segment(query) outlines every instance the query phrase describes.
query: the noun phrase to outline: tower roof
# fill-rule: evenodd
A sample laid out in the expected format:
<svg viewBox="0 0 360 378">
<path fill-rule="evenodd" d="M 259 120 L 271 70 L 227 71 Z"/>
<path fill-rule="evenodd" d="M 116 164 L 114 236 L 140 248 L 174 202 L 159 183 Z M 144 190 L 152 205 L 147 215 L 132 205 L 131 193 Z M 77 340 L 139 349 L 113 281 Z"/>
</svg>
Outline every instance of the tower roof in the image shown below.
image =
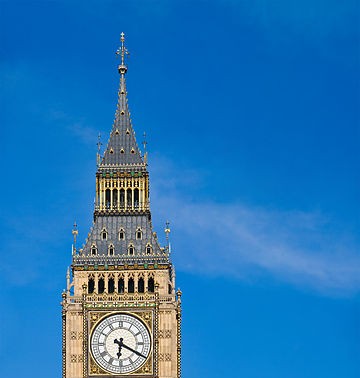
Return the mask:
<svg viewBox="0 0 360 378">
<path fill-rule="evenodd" d="M 117 67 L 120 74 L 120 81 L 117 106 L 115 114 L 115 118 L 106 149 L 100 163 L 100 167 L 115 168 L 119 166 L 130 165 L 145 165 L 139 148 L 136 141 L 135 134 L 132 126 L 128 104 L 127 95 L 125 76 L 127 69 L 124 60 L 128 52 L 124 45 L 124 35 L 122 32 L 121 39 L 122 46 L 118 49 L 117 54 L 121 56 L 121 64 Z"/>
</svg>

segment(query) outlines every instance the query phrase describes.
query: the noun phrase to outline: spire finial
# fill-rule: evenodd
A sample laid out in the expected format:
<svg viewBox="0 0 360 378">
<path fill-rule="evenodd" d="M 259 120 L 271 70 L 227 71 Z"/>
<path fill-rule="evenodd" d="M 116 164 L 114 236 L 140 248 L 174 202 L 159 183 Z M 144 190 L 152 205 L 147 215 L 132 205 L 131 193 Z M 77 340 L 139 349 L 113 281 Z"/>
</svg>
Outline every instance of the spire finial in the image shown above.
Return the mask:
<svg viewBox="0 0 360 378">
<path fill-rule="evenodd" d="M 121 63 L 118 67 L 119 73 L 123 75 L 126 73 L 127 69 L 126 65 L 125 64 L 125 55 L 129 55 L 129 53 L 125 46 L 124 41 L 125 43 L 125 35 L 122 31 L 120 41 L 121 41 L 121 45 L 116 52 L 116 56 L 117 55 L 121 57 Z"/>
<path fill-rule="evenodd" d="M 74 242 L 73 251 L 75 254 L 76 250 L 76 243 L 78 232 L 77 225 L 75 221 L 74 223 L 72 233 L 74 238 Z"/>
<path fill-rule="evenodd" d="M 167 243 L 169 244 L 169 239 L 170 229 L 169 225 L 170 227 L 170 222 L 167 220 L 166 222 L 164 231 L 165 231 Z"/>
</svg>

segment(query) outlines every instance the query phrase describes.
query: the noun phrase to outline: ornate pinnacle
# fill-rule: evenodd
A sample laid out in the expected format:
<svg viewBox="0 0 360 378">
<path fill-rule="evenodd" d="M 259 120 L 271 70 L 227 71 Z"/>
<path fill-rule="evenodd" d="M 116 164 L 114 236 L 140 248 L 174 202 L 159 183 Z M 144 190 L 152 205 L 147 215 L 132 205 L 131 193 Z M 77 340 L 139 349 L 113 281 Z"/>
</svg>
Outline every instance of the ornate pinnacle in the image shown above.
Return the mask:
<svg viewBox="0 0 360 378">
<path fill-rule="evenodd" d="M 78 232 L 77 225 L 75 221 L 74 223 L 72 232 L 74 239 L 74 243 L 73 252 L 76 252 L 76 243 Z"/>
<path fill-rule="evenodd" d="M 125 55 L 129 55 L 129 53 L 124 44 L 125 39 L 125 35 L 122 31 L 120 41 L 121 41 L 121 45 L 116 52 L 116 56 L 117 55 L 121 57 L 121 63 L 118 67 L 119 73 L 123 75 L 127 72 L 127 68 L 125 64 Z"/>
<path fill-rule="evenodd" d="M 169 226 L 170 225 L 169 221 L 166 221 L 166 225 L 164 231 L 166 235 L 166 239 L 168 243 L 169 240 L 170 229 Z"/>
</svg>

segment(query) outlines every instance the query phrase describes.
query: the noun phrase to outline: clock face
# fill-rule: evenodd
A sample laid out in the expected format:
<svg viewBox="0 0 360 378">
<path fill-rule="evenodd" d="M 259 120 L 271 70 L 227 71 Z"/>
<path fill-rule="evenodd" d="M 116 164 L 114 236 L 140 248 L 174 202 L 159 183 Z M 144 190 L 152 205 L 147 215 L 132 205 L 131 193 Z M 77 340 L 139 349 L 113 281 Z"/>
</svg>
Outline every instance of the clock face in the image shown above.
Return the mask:
<svg viewBox="0 0 360 378">
<path fill-rule="evenodd" d="M 151 349 L 151 340 L 149 332 L 144 323 L 135 316 L 127 314 L 115 314 L 106 318 L 98 323 L 92 333 L 90 344 L 92 354 L 98 365 L 108 372 L 118 374 L 130 373 L 138 369 L 146 361 Z"/>
</svg>

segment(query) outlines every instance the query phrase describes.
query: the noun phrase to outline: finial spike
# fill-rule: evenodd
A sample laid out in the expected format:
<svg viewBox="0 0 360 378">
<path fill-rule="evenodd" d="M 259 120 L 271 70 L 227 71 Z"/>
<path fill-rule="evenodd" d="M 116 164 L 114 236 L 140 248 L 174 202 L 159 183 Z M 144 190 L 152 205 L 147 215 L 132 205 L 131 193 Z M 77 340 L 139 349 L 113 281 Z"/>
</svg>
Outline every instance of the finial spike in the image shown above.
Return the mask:
<svg viewBox="0 0 360 378">
<path fill-rule="evenodd" d="M 116 56 L 117 55 L 121 57 L 121 63 L 118 68 L 120 73 L 123 75 L 126 73 L 127 69 L 126 65 L 125 64 L 125 58 L 126 54 L 128 57 L 129 53 L 124 43 L 125 41 L 125 34 L 122 32 L 120 37 L 121 45 L 116 52 Z"/>
<path fill-rule="evenodd" d="M 76 243 L 78 232 L 77 225 L 75 221 L 74 223 L 72 233 L 73 234 L 74 242 L 73 253 L 76 253 Z"/>
<path fill-rule="evenodd" d="M 164 232 L 165 231 L 167 243 L 168 249 L 169 247 L 169 242 L 170 226 L 169 228 L 170 223 L 167 219 L 166 223 L 165 228 Z"/>
</svg>

